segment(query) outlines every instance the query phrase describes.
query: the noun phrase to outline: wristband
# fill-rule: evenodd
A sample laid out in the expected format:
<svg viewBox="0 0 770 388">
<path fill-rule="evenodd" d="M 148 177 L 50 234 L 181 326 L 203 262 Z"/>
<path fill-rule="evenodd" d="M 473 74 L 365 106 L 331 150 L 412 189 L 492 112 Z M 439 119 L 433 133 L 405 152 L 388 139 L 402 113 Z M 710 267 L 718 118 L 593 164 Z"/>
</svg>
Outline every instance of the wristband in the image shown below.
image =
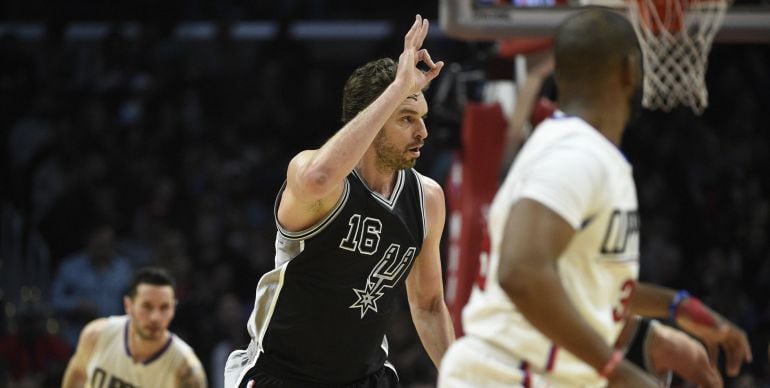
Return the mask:
<svg viewBox="0 0 770 388">
<path fill-rule="evenodd" d="M 718 325 L 718 317 L 712 314 L 709 310 L 697 297 L 691 297 L 677 310 L 680 310 L 677 316 L 685 317 L 693 323 L 704 326 L 714 328 Z"/>
<path fill-rule="evenodd" d="M 678 307 L 682 302 L 686 298 L 690 297 L 689 293 L 685 290 L 681 290 L 676 293 L 671 302 L 668 308 L 669 312 L 669 317 L 672 321 L 676 321 Z"/>
<path fill-rule="evenodd" d="M 607 378 L 616 369 L 623 359 L 623 352 L 620 350 L 615 350 L 610 357 L 607 362 L 602 368 L 599 373 L 600 377 Z"/>
</svg>

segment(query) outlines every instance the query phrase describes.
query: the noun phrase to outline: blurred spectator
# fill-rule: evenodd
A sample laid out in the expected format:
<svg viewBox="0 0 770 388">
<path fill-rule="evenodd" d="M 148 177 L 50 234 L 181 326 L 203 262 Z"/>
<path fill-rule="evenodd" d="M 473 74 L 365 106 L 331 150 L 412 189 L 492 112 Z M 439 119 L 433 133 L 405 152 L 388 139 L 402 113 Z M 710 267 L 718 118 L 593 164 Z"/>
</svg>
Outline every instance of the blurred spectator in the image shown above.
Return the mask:
<svg viewBox="0 0 770 388">
<path fill-rule="evenodd" d="M 86 250 L 78 253 L 64 259 L 53 282 L 51 293 L 51 304 L 64 323 L 64 336 L 69 345 L 74 348 L 80 331 L 87 322 L 95 318 L 122 314 L 124 310 L 121 301 L 129 282 L 132 270 L 128 260 L 115 254 L 114 247 L 114 229 L 108 224 L 98 224 L 89 234 Z"/>
<path fill-rule="evenodd" d="M 162 232 L 158 239 L 155 251 L 155 260 L 154 264 L 167 270 L 176 280 L 176 297 L 180 300 L 185 300 L 193 287 L 191 279 L 192 265 L 187 250 L 187 245 L 185 237 L 182 233 L 176 230 L 170 229 Z"/>
</svg>

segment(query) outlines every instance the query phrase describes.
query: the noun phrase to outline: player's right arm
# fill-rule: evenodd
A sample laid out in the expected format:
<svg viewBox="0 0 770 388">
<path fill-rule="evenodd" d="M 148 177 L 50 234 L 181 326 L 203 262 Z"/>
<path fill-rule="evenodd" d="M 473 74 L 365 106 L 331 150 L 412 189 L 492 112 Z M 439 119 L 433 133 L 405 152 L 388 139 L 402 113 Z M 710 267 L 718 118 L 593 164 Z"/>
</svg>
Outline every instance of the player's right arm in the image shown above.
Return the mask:
<svg viewBox="0 0 770 388">
<path fill-rule="evenodd" d="M 524 198 L 515 203 L 510 209 L 503 234 L 500 250 L 501 257 L 498 278 L 500 285 L 519 310 L 532 325 L 557 345 L 565 349 L 591 366 L 598 372 L 605 370 L 616 351 L 586 321 L 571 302 L 561 282 L 557 269 L 557 261 L 575 234 L 573 227 L 563 218 L 544 205 L 532 199 Z M 622 360 L 607 376 L 611 387 L 657 387 L 656 383 L 652 377 L 626 360 Z"/>
<path fill-rule="evenodd" d="M 87 366 L 100 335 L 107 322 L 106 318 L 99 318 L 87 324 L 81 333 L 75 353 L 70 360 L 63 377 L 62 384 L 62 388 L 79 388 L 85 386 L 87 379 Z"/>
<path fill-rule="evenodd" d="M 344 187 L 344 179 L 357 165 L 382 127 L 402 102 L 410 95 L 421 91 L 431 80 L 437 76 L 443 66 L 443 62 L 434 63 L 426 50 L 421 48 L 428 31 L 429 23 L 418 15 L 404 39 L 404 50 L 400 56 L 395 80 L 389 85 L 381 95 L 351 120 L 319 149 L 301 152 L 290 161 L 287 173 L 287 185 L 279 204 L 278 219 L 283 227 L 291 231 L 301 230 L 311 226 L 329 212 L 339 199 Z M 424 73 L 415 66 L 421 61 L 431 69 Z"/>
</svg>

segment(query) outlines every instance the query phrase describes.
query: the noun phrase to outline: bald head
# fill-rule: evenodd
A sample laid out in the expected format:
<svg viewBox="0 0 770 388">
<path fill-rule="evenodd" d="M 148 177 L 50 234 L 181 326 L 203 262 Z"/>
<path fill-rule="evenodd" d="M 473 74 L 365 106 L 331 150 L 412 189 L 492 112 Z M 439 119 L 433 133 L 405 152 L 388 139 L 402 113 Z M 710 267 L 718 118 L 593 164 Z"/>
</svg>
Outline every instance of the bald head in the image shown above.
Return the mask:
<svg viewBox="0 0 770 388">
<path fill-rule="evenodd" d="M 618 13 L 602 8 L 591 8 L 568 17 L 559 27 L 556 33 L 554 42 L 555 62 L 555 72 L 557 80 L 557 85 L 592 82 L 607 76 L 620 66 L 623 61 L 631 55 L 641 62 L 641 54 L 635 32 L 627 19 Z"/>
</svg>

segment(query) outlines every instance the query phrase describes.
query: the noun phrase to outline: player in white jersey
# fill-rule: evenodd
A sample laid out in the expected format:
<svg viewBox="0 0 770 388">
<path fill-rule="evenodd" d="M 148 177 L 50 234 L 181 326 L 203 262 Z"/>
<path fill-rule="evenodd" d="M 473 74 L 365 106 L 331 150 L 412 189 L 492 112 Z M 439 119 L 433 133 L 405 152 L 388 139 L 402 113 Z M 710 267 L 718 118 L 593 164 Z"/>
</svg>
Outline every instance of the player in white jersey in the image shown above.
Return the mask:
<svg viewBox="0 0 770 388">
<path fill-rule="evenodd" d="M 610 386 L 658 387 L 653 377 L 624 358 L 624 353 L 613 346 L 631 313 L 660 318 L 670 315 L 679 325 L 711 346 L 721 345 L 728 353 L 728 373 L 736 375 L 743 360 L 752 358 L 744 332 L 690 296 L 664 288 L 637 283 L 639 260 L 639 221 L 636 192 L 631 167 L 618 148 L 624 127 L 639 101 L 642 76 L 641 55 L 633 28 L 622 15 L 597 7 L 577 14 L 564 21 L 555 36 L 555 71 L 561 111 L 539 126 L 524 146 L 490 207 L 488 256 L 482 258 L 482 275 L 462 315 L 466 336 L 453 344 L 441 364 L 439 387 L 479 387 L 514 386 L 591 387 Z M 721 386 L 721 380 L 713 378 L 703 383 Z"/>
<path fill-rule="evenodd" d="M 164 270 L 156 268 L 145 268 L 136 272 L 128 292 L 124 299 L 124 305 L 127 315 L 96 319 L 88 324 L 81 334 L 76 351 L 69 363 L 62 382 L 63 388 L 78 387 L 98 388 L 117 387 L 127 388 L 176 387 L 207 387 L 207 380 L 201 364 L 191 347 L 167 329 L 173 318 L 176 304 L 173 279 Z"/>
</svg>

